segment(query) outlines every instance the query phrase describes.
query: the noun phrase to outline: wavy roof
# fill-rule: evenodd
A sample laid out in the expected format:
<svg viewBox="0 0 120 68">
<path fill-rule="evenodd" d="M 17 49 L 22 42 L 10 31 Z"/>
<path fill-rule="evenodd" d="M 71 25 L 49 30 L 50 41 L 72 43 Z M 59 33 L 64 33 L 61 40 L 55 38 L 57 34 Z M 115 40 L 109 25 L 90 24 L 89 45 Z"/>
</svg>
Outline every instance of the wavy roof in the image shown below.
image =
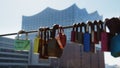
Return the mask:
<svg viewBox="0 0 120 68">
<path fill-rule="evenodd" d="M 81 9 L 75 4 L 73 4 L 73 5 L 69 7 L 62 10 L 52 9 L 54 8 L 48 7 L 46 8 L 42 11 L 34 15 L 30 16 L 22 16 L 25 17 L 29 17 L 40 16 L 42 14 L 47 12 L 48 11 L 54 13 L 55 12 L 59 12 L 57 13 L 61 12 L 66 11 L 70 9 L 74 9 L 80 11 L 80 12 L 84 12 L 84 13 L 92 15 L 96 15 L 100 16 L 97 11 L 90 13 L 89 14 L 85 8 Z"/>
</svg>

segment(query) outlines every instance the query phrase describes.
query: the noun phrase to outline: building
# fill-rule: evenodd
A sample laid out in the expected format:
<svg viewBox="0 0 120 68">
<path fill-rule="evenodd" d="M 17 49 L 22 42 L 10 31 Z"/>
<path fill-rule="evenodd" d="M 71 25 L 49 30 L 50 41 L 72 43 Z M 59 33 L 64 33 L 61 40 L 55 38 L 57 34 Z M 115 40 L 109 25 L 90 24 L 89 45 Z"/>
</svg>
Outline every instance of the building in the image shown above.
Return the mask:
<svg viewBox="0 0 120 68">
<path fill-rule="evenodd" d="M 74 23 L 78 23 L 82 22 L 98 20 L 102 20 L 103 17 L 99 15 L 97 11 L 96 11 L 92 13 L 88 13 L 84 7 L 84 9 L 80 9 L 76 4 L 73 4 L 73 5 L 63 10 L 59 10 L 53 9 L 49 7 L 44 10 L 41 12 L 32 16 L 23 16 L 22 19 L 22 29 L 26 31 L 37 30 L 40 28 L 38 27 L 46 27 L 46 26 L 50 27 L 54 24 L 58 24 L 64 26 L 72 25 Z M 73 46 L 75 45 L 71 46 L 68 45 L 64 51 L 64 53 L 61 59 L 61 60 L 63 64 L 60 64 L 64 67 L 63 68 L 79 67 L 77 68 L 104 68 L 104 56 L 103 52 L 92 53 L 91 52 L 87 53 L 83 52 L 83 47 L 78 46 L 80 45 Z M 68 39 L 66 40 L 70 40 L 70 35 L 71 29 L 66 29 L 65 32 L 66 34 Z M 37 33 L 31 33 L 33 34 L 29 34 L 29 38 L 33 40 L 33 37 L 34 39 Z M 34 64 L 41 64 L 37 61 L 40 59 L 36 59 L 32 61 Z M 50 63 L 54 63 L 52 64 L 55 65 L 53 60 L 53 62 Z"/>
<path fill-rule="evenodd" d="M 11 48 L 11 49 L 15 47 L 13 46 L 14 44 L 14 39 L 9 38 L 5 37 L 0 37 L 0 47 L 5 48 Z"/>
<path fill-rule="evenodd" d="M 38 27 L 44 27 L 42 26 L 46 27 L 46 26 L 50 27 L 54 24 L 58 24 L 64 26 L 72 25 L 73 23 L 77 23 L 89 21 L 100 20 L 102 20 L 103 17 L 99 15 L 97 11 L 96 11 L 92 13 L 88 13 L 85 8 L 81 9 L 79 7 L 78 8 L 76 4 L 73 4 L 73 5 L 63 10 L 59 10 L 53 9 L 49 7 L 44 10 L 41 12 L 32 16 L 23 16 L 22 19 L 22 29 L 26 31 L 37 30 L 40 28 Z M 70 38 L 70 31 L 72 30 L 65 30 L 65 32 L 67 35 L 68 41 Z M 32 39 L 34 38 L 36 34 L 32 34 L 28 37 L 31 39 Z"/>
<path fill-rule="evenodd" d="M 23 51 L 16 51 L 14 48 L 14 43 L 15 39 L 13 39 L 5 37 L 0 37 L 0 67 L 3 68 L 18 68 L 16 67 L 21 68 L 26 68 L 25 65 L 26 67 L 29 63 L 29 52 Z"/>
<path fill-rule="evenodd" d="M 0 67 L 5 68 L 26 68 L 30 67 L 31 68 L 36 68 L 34 67 L 38 68 L 40 67 L 44 68 L 42 67 L 48 68 L 52 68 L 48 66 L 51 65 L 53 65 L 58 64 L 53 60 L 55 59 L 51 60 L 50 59 L 43 61 L 45 60 L 42 60 L 38 61 L 40 60 L 36 58 L 38 57 L 32 57 L 35 55 L 31 55 L 33 56 L 31 57 L 28 52 L 24 51 L 15 51 L 14 48 L 14 39 L 12 39 L 4 37 L 0 37 Z M 61 60 L 60 63 L 61 68 L 72 68 L 70 67 L 77 68 L 103 68 L 105 67 L 104 60 L 104 56 L 103 52 L 99 52 L 99 51 L 96 53 L 86 52 L 88 53 L 84 52 L 83 51 L 83 47 L 79 45 L 81 44 L 72 43 L 72 44 L 70 43 L 69 42 L 67 46 L 66 44 L 66 48 L 64 50 L 62 57 L 59 59 Z M 33 61 L 29 61 L 30 57 L 32 60 Z"/>
</svg>

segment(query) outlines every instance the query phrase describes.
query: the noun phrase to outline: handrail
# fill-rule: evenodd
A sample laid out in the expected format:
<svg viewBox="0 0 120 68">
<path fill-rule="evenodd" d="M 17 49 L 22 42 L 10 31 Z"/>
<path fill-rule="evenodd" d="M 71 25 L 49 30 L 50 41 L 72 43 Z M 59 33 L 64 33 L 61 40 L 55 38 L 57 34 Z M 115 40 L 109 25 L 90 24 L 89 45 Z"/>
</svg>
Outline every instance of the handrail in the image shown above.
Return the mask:
<svg viewBox="0 0 120 68">
<path fill-rule="evenodd" d="M 1 36 L 6 36 L 13 35 L 17 35 L 18 33 L 17 32 L 15 33 L 4 34 L 0 35 Z M 19 34 L 31 33 L 39 32 L 36 30 L 31 30 L 33 31 L 29 31 L 21 33 Z M 63 29 L 72 28 L 74 26 L 66 26 L 64 27 L 63 28 Z M 48 29 L 51 30 L 53 29 Z"/>
</svg>

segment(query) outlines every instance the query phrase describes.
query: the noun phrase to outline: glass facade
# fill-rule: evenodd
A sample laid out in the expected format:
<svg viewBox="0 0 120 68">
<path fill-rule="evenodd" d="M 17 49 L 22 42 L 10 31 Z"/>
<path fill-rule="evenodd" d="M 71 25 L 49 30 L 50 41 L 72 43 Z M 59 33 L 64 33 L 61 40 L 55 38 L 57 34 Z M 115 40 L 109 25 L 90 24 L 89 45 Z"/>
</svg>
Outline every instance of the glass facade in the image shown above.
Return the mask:
<svg viewBox="0 0 120 68">
<path fill-rule="evenodd" d="M 5 47 L 10 48 L 14 48 L 14 45 L 13 47 L 14 43 L 14 39 L 12 39 L 4 37 L 0 37 L 0 47 L 7 48 Z"/>
<path fill-rule="evenodd" d="M 100 20 L 102 20 L 103 17 L 99 15 L 97 11 L 94 12 L 89 14 L 84 7 L 84 9 L 82 9 L 78 8 L 75 4 L 63 10 L 58 10 L 50 8 L 49 7 L 44 10 L 41 12 L 35 15 L 31 16 L 23 16 L 22 19 L 22 29 L 26 31 L 37 30 L 40 28 L 38 27 L 44 27 L 49 26 L 47 27 L 52 27 L 53 24 L 58 24 L 64 26 L 72 25 L 73 23 L 77 23 L 89 21 Z M 70 38 L 70 33 L 71 29 L 66 29 L 65 32 L 67 35 L 68 41 Z M 34 38 L 36 34 L 35 33 L 33 34 L 29 34 L 29 38 L 32 39 Z"/>
</svg>

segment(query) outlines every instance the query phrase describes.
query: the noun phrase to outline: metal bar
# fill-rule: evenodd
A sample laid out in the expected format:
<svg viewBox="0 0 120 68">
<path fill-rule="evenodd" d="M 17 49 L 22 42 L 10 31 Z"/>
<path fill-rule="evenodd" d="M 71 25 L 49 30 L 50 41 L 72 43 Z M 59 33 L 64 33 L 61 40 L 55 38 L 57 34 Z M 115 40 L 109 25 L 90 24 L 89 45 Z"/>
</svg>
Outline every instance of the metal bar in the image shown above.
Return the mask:
<svg viewBox="0 0 120 68">
<path fill-rule="evenodd" d="M 7 34 L 3 34 L 1 35 L 0 36 L 6 36 L 13 35 L 17 35 L 18 33 L 11 33 Z M 29 32 L 25 32 L 28 33 L 33 33 L 38 31 L 27 31 Z M 21 34 L 26 34 L 24 33 L 20 33 Z"/>
<path fill-rule="evenodd" d="M 11 33 L 7 34 L 4 34 L 0 35 L 1 36 L 7 36 L 12 35 L 16 35 L 18 33 Z"/>
<path fill-rule="evenodd" d="M 10 33 L 8 34 L 4 34 L 0 35 L 0 36 L 4 36 L 15 35 L 19 33 Z M 29 31 L 24 33 L 20 33 L 20 34 L 31 33 L 39 32 L 36 30 L 32 30 L 34 31 Z M 72 27 L 74 26 L 64 26 L 63 29 L 73 28 Z M 48 29 L 51 30 L 53 29 Z"/>
</svg>

